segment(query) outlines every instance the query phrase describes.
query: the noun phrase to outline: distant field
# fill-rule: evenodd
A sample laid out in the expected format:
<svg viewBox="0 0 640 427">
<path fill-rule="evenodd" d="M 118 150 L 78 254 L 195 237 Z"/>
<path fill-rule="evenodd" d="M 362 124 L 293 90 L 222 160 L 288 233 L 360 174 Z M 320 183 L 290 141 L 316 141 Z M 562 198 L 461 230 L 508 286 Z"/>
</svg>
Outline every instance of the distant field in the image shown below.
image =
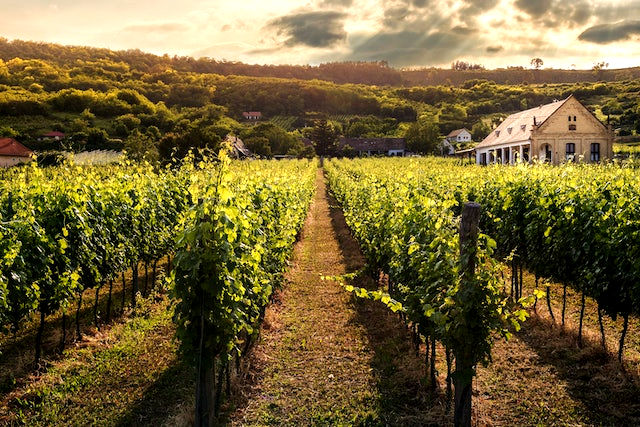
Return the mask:
<svg viewBox="0 0 640 427">
<path fill-rule="evenodd" d="M 297 116 L 274 116 L 268 120 L 286 131 L 293 131 L 293 126 L 295 122 L 298 118 Z"/>
</svg>

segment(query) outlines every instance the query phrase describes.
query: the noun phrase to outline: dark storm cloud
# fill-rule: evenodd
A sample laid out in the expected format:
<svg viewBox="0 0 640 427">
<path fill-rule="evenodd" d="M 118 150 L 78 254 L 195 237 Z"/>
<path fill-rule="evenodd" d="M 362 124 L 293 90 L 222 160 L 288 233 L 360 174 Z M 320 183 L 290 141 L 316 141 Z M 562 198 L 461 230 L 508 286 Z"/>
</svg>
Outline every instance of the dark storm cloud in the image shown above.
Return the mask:
<svg viewBox="0 0 640 427">
<path fill-rule="evenodd" d="M 636 17 L 640 16 L 640 0 L 633 0 L 625 3 L 617 2 L 614 4 L 600 4 L 596 6 L 595 14 L 600 20 L 602 22 L 608 23 L 626 19 L 630 17 Z"/>
<path fill-rule="evenodd" d="M 385 10 L 384 12 L 383 25 L 388 28 L 396 28 L 402 25 L 404 20 L 409 16 L 410 12 L 409 8 L 405 6 L 397 6 Z"/>
<path fill-rule="evenodd" d="M 322 7 L 327 6 L 333 6 L 331 7 L 340 6 L 346 8 L 351 6 L 353 4 L 353 0 L 320 0 L 318 4 Z"/>
<path fill-rule="evenodd" d="M 516 0 L 515 5 L 521 10 L 527 13 L 533 17 L 538 17 L 544 14 L 549 10 L 551 6 L 552 0 Z"/>
<path fill-rule="evenodd" d="M 384 7 L 382 25 L 389 29 L 397 30 L 404 29 L 404 27 L 411 26 L 415 29 L 416 22 L 428 20 L 432 15 L 437 14 L 437 9 L 431 7 L 427 8 L 430 4 L 430 0 L 397 0 L 393 1 L 387 1 L 383 3 Z"/>
<path fill-rule="evenodd" d="M 576 0 L 572 1 L 560 0 L 516 0 L 515 5 L 522 11 L 526 13 L 537 23 L 549 28 L 554 28 L 567 27 L 572 28 L 586 23 L 595 14 L 592 5 L 586 0 Z"/>
<path fill-rule="evenodd" d="M 346 16 L 344 13 L 332 11 L 316 11 L 314 12 L 301 12 L 283 16 L 275 19 L 269 22 L 267 26 L 277 30 L 278 35 L 283 35 L 287 37 L 283 44 L 289 46 L 304 45 L 312 47 L 328 47 L 346 39 L 346 33 L 343 26 L 343 21 Z"/>
<path fill-rule="evenodd" d="M 488 53 L 497 53 L 503 50 L 504 49 L 503 46 L 489 46 L 484 50 Z"/>
<path fill-rule="evenodd" d="M 589 28 L 579 35 L 579 40 L 602 44 L 606 44 L 616 41 L 620 41 L 629 39 L 635 35 L 640 35 L 640 20 L 626 20 L 615 23 L 597 25 Z"/>
<path fill-rule="evenodd" d="M 477 33 L 478 29 L 462 26 L 456 26 L 452 28 L 452 31 L 458 34 L 466 35 L 470 35 L 476 33 Z"/>
<path fill-rule="evenodd" d="M 358 60 L 386 60 L 397 66 L 403 66 L 419 64 L 437 64 L 453 60 L 462 55 L 474 54 L 473 46 L 478 42 L 472 37 L 450 31 L 439 31 L 429 34 L 408 30 L 391 33 L 381 33 L 366 39 L 354 48 L 349 57 Z"/>
</svg>

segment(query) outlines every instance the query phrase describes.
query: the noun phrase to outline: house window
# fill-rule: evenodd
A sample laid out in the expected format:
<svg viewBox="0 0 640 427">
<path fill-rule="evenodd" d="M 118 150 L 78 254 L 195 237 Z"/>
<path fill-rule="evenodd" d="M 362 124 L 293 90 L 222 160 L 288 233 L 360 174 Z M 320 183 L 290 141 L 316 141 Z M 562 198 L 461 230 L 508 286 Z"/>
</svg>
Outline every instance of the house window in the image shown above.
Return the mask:
<svg viewBox="0 0 640 427">
<path fill-rule="evenodd" d="M 573 121 L 576 122 L 576 116 L 573 116 Z"/>
<path fill-rule="evenodd" d="M 568 120 L 570 123 L 572 119 L 571 116 L 568 116 Z"/>
<path fill-rule="evenodd" d="M 590 158 L 591 162 L 599 162 L 600 160 L 600 144 L 598 143 L 592 143 L 591 146 L 590 154 Z"/>
<path fill-rule="evenodd" d="M 575 124 L 569 124 L 569 130 L 571 131 L 575 131 L 577 129 Z"/>
<path fill-rule="evenodd" d="M 499 137 L 500 133 L 500 130 L 496 130 L 495 133 L 496 137 Z"/>
<path fill-rule="evenodd" d="M 569 161 L 573 161 L 575 157 L 575 143 L 567 143 L 566 146 L 566 160 Z"/>
</svg>

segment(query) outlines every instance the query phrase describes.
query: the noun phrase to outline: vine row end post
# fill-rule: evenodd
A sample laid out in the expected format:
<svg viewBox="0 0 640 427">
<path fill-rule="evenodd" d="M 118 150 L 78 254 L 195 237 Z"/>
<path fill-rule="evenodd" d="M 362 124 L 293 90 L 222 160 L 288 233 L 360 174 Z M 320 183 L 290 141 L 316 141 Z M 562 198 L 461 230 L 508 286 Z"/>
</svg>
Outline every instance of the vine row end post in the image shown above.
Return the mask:
<svg viewBox="0 0 640 427">
<path fill-rule="evenodd" d="M 459 427 L 471 427 L 472 394 L 472 380 L 474 360 L 473 355 L 473 349 L 463 344 L 458 348 L 453 349 L 455 357 L 454 394 L 454 426 Z M 478 229 L 481 207 L 477 202 L 466 202 L 463 207 L 459 234 L 460 242 L 460 264 L 461 290 L 470 286 L 474 286 L 475 269 L 477 249 Z"/>
</svg>

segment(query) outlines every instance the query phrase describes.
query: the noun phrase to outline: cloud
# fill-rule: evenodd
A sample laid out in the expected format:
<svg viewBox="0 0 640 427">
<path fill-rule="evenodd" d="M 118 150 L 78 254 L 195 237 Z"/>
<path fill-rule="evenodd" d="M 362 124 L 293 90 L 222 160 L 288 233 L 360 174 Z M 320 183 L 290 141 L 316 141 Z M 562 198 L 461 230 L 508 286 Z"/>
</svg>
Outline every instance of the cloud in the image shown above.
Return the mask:
<svg viewBox="0 0 640 427">
<path fill-rule="evenodd" d="M 156 32 L 164 33 L 173 32 L 180 32 L 189 30 L 190 27 L 186 24 L 174 22 L 167 22 L 165 23 L 153 23 L 137 24 L 126 26 L 122 31 L 129 32 L 147 33 Z"/>
<path fill-rule="evenodd" d="M 383 25 L 388 28 L 395 28 L 399 27 L 408 16 L 409 16 L 410 12 L 409 8 L 405 6 L 395 6 L 384 11 Z"/>
<path fill-rule="evenodd" d="M 484 50 L 488 53 L 497 53 L 503 50 L 504 50 L 503 46 L 489 46 Z"/>
<path fill-rule="evenodd" d="M 347 8 L 353 5 L 353 0 L 320 0 L 318 4 L 321 7 L 329 6 L 334 7 L 342 7 Z"/>
<path fill-rule="evenodd" d="M 600 21 L 606 23 L 627 19 L 629 17 L 635 17 L 640 16 L 640 0 L 630 0 L 625 3 L 618 1 L 614 3 L 606 3 L 598 4 L 596 7 L 595 15 L 599 17 Z"/>
<path fill-rule="evenodd" d="M 499 0 L 463 0 L 463 4 L 462 13 L 476 13 L 488 11 L 494 8 L 499 4 Z"/>
<path fill-rule="evenodd" d="M 303 45 L 311 47 L 330 47 L 341 41 L 346 39 L 347 34 L 343 26 L 343 20 L 347 17 L 345 13 L 333 11 L 313 11 L 309 12 L 300 12 L 287 15 L 271 20 L 266 26 L 277 30 L 278 35 L 284 35 L 286 38 L 284 45 L 290 47 L 298 45 Z"/>
<path fill-rule="evenodd" d="M 379 33 L 366 39 L 360 44 L 354 47 L 348 57 L 358 60 L 386 60 L 397 66 L 406 66 L 418 64 L 440 64 L 457 58 L 462 54 L 472 54 L 477 43 L 477 37 L 473 37 L 447 30 L 434 32 L 430 34 L 407 30 L 389 33 Z"/>
<path fill-rule="evenodd" d="M 516 0 L 515 5 L 521 10 L 527 13 L 533 17 L 538 17 L 546 13 L 550 8 L 553 0 Z"/>
<path fill-rule="evenodd" d="M 592 4 L 586 0 L 575 0 L 571 1 L 561 0 L 515 0 L 515 6 L 529 15 L 536 24 L 549 28 L 559 30 L 565 27 L 571 28 L 586 24 L 590 18 L 594 15 L 594 9 Z M 520 21 L 526 22 L 529 20 L 520 18 Z"/>
<path fill-rule="evenodd" d="M 578 36 L 579 40 L 600 44 L 605 44 L 617 41 L 627 40 L 636 35 L 640 35 L 640 20 L 626 20 L 615 23 L 604 24 L 593 26 L 587 29 Z"/>
</svg>

